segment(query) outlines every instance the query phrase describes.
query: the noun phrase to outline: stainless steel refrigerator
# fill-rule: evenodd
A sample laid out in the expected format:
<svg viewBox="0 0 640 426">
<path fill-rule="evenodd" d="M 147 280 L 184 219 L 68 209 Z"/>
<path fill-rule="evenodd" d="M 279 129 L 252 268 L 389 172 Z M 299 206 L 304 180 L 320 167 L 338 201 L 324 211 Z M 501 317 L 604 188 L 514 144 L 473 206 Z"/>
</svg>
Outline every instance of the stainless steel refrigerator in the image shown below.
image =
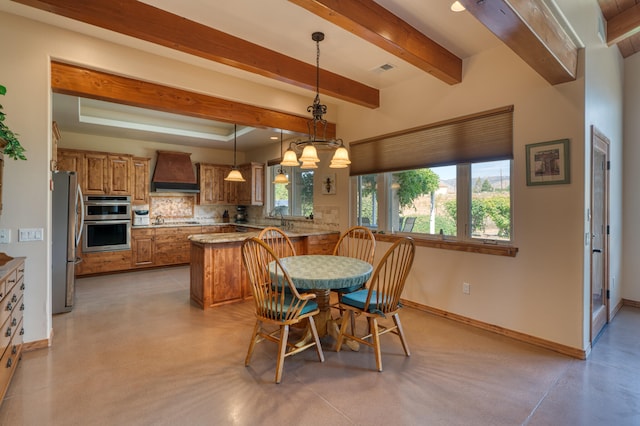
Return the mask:
<svg viewBox="0 0 640 426">
<path fill-rule="evenodd" d="M 82 194 L 79 186 L 76 172 L 56 171 L 52 173 L 53 188 L 52 197 L 52 314 L 72 311 L 75 297 L 75 264 L 80 260 L 77 256 L 77 249 L 82 230 L 83 213 L 82 202 Z"/>
</svg>

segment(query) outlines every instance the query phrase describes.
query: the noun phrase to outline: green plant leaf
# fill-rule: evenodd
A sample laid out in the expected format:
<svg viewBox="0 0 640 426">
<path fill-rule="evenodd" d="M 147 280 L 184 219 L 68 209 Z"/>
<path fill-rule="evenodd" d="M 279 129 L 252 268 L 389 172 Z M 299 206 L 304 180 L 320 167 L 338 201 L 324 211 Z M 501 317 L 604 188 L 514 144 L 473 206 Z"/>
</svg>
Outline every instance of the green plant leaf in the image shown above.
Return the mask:
<svg viewBox="0 0 640 426">
<path fill-rule="evenodd" d="M 18 134 L 15 133 L 8 128 L 4 121 L 6 117 L 5 113 L 0 112 L 0 139 L 6 140 L 6 145 L 4 146 L 3 153 L 14 160 L 22 159 L 20 160 L 27 160 L 24 154 L 25 150 L 21 145 L 17 138 Z M 6 95 L 6 87 L 0 84 L 0 95 Z M 0 103 L 0 111 L 4 108 Z"/>
</svg>

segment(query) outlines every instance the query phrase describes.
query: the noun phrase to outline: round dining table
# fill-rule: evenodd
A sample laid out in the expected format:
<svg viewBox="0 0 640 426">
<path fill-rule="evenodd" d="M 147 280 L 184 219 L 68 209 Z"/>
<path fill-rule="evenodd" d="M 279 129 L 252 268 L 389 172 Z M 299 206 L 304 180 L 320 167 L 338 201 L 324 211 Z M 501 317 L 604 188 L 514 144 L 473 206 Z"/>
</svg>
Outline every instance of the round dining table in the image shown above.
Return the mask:
<svg viewBox="0 0 640 426">
<path fill-rule="evenodd" d="M 321 337 L 333 332 L 335 324 L 332 324 L 330 308 L 330 291 L 338 289 L 363 285 L 370 277 L 374 267 L 367 262 L 351 257 L 328 255 L 298 255 L 289 257 L 280 258 L 280 262 L 289 274 L 295 287 L 302 293 L 308 290 L 316 294 L 316 299 L 320 312 L 315 318 L 318 333 Z"/>
</svg>

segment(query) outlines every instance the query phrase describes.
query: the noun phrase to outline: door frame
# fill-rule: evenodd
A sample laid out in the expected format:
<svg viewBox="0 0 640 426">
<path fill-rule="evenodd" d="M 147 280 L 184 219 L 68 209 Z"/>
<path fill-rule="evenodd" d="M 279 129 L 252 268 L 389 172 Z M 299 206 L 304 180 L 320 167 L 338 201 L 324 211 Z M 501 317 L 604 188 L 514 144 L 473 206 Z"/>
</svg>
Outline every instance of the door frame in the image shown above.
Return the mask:
<svg viewBox="0 0 640 426">
<path fill-rule="evenodd" d="M 610 305 L 609 292 L 610 288 L 609 275 L 609 259 L 610 255 L 609 244 L 609 224 L 610 206 L 609 201 L 610 197 L 609 176 L 610 140 L 600 131 L 593 124 L 591 127 L 591 174 L 590 207 L 591 211 L 590 218 L 589 231 L 591 236 L 589 247 L 590 280 L 589 293 L 590 321 L 590 342 L 592 346 L 605 325 L 609 323 L 610 319 Z M 603 288 L 604 292 L 603 297 L 603 304 L 604 314 L 594 319 L 593 304 L 593 289 L 594 283 L 593 264 L 594 250 L 593 243 L 594 225 L 591 219 L 594 209 L 594 173 L 596 165 L 594 161 L 596 150 L 604 152 L 605 156 L 603 201 L 604 205 L 603 218 L 604 227 L 602 241 L 602 266 Z"/>
</svg>

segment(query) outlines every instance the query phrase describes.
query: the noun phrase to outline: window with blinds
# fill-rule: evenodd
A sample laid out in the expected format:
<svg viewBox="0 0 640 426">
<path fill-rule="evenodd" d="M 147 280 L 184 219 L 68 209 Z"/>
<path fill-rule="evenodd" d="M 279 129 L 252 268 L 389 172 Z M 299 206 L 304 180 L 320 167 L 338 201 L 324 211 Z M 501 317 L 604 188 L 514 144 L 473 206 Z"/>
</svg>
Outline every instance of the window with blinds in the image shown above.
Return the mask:
<svg viewBox="0 0 640 426">
<path fill-rule="evenodd" d="M 393 171 L 407 170 L 458 164 L 509 159 L 513 158 L 513 105 L 461 117 L 351 143 L 350 147 L 352 163 L 349 172 L 353 176 Z"/>
<path fill-rule="evenodd" d="M 352 184 L 356 187 L 354 203 L 354 222 L 381 232 L 409 233 L 413 236 L 452 241 L 482 241 L 509 245 L 512 240 L 511 175 L 513 152 L 513 105 L 357 142 L 351 144 L 351 166 Z"/>
</svg>

